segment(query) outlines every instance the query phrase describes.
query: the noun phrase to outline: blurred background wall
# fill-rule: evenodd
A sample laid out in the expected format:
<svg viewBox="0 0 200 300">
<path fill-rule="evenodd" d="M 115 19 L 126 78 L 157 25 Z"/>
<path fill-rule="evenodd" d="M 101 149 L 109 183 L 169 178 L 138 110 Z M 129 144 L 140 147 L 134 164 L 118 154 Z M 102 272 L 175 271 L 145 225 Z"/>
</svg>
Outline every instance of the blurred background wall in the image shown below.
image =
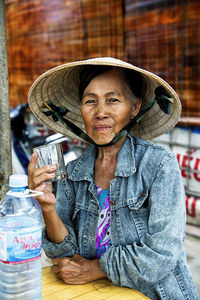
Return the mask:
<svg viewBox="0 0 200 300">
<path fill-rule="evenodd" d="M 43 72 L 50 68 L 63 63 L 86 58 L 100 56 L 112 56 L 120 58 L 124 58 L 124 44 L 123 5 L 122 0 L 100 0 L 96 1 L 88 0 L 22 0 L 6 0 L 7 37 L 9 69 L 10 73 L 10 94 L 11 106 L 14 106 L 21 102 L 26 102 L 28 89 L 35 78 Z"/>
<path fill-rule="evenodd" d="M 44 71 L 59 64 L 85 58 L 103 56 L 111 56 L 126 60 L 138 66 L 154 72 L 169 82 L 179 94 L 183 105 L 182 117 L 200 117 L 200 103 L 199 99 L 200 89 L 200 0 L 194 0 L 108 0 L 6 0 L 6 14 L 10 94 L 11 108 L 22 102 L 27 102 L 27 93 L 32 82 Z"/>
</svg>

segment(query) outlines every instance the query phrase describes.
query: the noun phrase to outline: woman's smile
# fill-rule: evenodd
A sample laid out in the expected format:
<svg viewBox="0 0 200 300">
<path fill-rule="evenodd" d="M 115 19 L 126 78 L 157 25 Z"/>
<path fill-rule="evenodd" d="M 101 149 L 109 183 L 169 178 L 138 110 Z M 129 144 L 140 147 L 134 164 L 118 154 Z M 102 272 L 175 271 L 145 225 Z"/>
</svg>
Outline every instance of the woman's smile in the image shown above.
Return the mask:
<svg viewBox="0 0 200 300">
<path fill-rule="evenodd" d="M 99 126 L 95 126 L 94 129 L 99 132 L 104 132 L 109 130 L 113 127 L 112 126 L 106 125 L 97 125 Z"/>
</svg>

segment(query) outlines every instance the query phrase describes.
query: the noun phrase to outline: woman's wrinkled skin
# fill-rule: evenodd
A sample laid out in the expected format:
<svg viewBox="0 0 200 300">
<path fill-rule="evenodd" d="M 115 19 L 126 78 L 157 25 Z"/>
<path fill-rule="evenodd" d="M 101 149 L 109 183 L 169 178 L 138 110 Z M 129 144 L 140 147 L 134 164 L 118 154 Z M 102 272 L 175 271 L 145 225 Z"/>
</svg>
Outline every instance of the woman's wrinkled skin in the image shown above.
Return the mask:
<svg viewBox="0 0 200 300">
<path fill-rule="evenodd" d="M 110 71 L 97 76 L 89 83 L 84 92 L 81 106 L 81 110 L 87 134 L 93 139 L 96 144 L 105 144 L 111 141 L 114 137 L 139 111 L 141 103 L 141 98 L 134 105 L 129 94 L 124 86 L 123 81 L 117 69 L 113 69 Z M 52 191 L 52 184 L 43 181 L 54 178 L 56 167 L 51 165 L 36 169 L 37 153 L 34 153 L 31 158 L 28 169 L 28 174 L 29 188 L 43 192 L 43 195 L 37 197 L 42 209 L 46 230 L 49 240 L 55 243 L 61 243 L 68 234 L 68 230 L 58 215 L 55 207 L 56 199 Z M 87 260 L 76 253 L 72 258 L 66 257 L 57 258 L 52 260 L 53 265 L 51 269 L 53 273 L 67 284 L 83 284 L 101 278 L 106 277 L 106 274 L 101 271 L 99 264 L 99 259 Z M 113 179 L 117 163 L 117 156 L 125 139 L 124 137 L 115 144 L 109 147 L 99 147 L 98 152 L 98 156 L 95 162 L 95 176 L 94 180 L 97 185 L 104 189 L 109 188 L 111 179 Z"/>
<path fill-rule="evenodd" d="M 86 88 L 83 94 L 81 109 L 81 111 L 85 126 L 87 134 L 92 138 L 95 143 L 99 145 L 109 143 L 122 128 L 129 123 L 129 122 L 138 112 L 141 104 L 139 100 L 136 105 L 134 105 L 125 87 L 122 79 L 116 68 L 112 70 L 95 77 Z"/>
</svg>

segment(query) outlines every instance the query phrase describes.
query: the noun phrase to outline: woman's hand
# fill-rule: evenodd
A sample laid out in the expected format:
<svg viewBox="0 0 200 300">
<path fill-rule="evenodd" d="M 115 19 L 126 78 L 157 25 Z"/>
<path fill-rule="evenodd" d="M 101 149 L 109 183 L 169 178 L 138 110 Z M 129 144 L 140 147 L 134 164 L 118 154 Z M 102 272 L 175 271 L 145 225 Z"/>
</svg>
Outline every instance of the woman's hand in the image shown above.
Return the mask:
<svg viewBox="0 0 200 300">
<path fill-rule="evenodd" d="M 31 158 L 28 168 L 28 177 L 29 189 L 31 189 L 44 192 L 41 196 L 35 197 L 38 201 L 42 209 L 44 219 L 46 227 L 46 232 L 49 239 L 50 240 L 55 243 L 61 243 L 68 234 L 68 230 L 58 215 L 56 211 L 56 207 L 55 206 L 56 202 L 56 198 L 52 192 L 52 183 L 48 182 L 44 182 L 45 180 L 54 178 L 55 174 L 56 166 L 47 166 L 36 169 L 36 165 L 38 154 L 34 153 Z"/>
<path fill-rule="evenodd" d="M 49 182 L 44 182 L 45 180 L 54 178 L 55 174 L 56 166 L 50 165 L 46 166 L 36 169 L 36 163 L 38 158 L 38 154 L 34 153 L 31 157 L 30 162 L 28 168 L 28 179 L 29 189 L 35 190 L 44 192 L 43 193 L 43 195 L 39 196 L 36 197 L 36 198 L 40 204 L 43 211 L 43 212 L 47 212 L 53 209 L 55 209 L 55 205 L 56 201 L 55 197 L 52 192 L 52 184 Z"/>
<path fill-rule="evenodd" d="M 77 254 L 75 254 L 72 258 L 66 257 L 57 258 L 52 260 L 53 266 L 51 267 L 51 271 L 55 274 L 57 278 L 61 279 L 67 284 L 74 284 L 72 285 L 84 284 L 93 281 L 97 279 L 106 277 L 106 274 L 103 273 L 100 268 L 99 263 L 99 259 L 88 260 Z"/>
</svg>

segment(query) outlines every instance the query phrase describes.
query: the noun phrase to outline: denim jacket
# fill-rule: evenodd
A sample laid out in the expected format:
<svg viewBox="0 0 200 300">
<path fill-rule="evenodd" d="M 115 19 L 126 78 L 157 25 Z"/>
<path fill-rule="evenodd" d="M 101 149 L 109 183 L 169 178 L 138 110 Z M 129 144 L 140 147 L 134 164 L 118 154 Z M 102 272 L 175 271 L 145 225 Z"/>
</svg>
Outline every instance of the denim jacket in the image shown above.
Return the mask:
<svg viewBox="0 0 200 300">
<path fill-rule="evenodd" d="M 136 289 L 152 299 L 164 299 L 179 300 L 186 299 L 194 300 L 198 298 L 191 274 L 187 266 L 183 245 L 184 241 L 186 216 L 185 211 L 185 198 L 184 189 L 176 157 L 170 152 L 162 147 L 128 135 L 118 155 L 115 177 L 110 183 L 111 233 L 112 246 L 100 257 L 100 266 L 107 276 L 115 285 L 128 287 Z M 67 166 L 68 178 L 59 182 L 57 194 L 57 211 L 63 222 L 69 230 L 69 234 L 61 244 L 55 244 L 49 241 L 44 230 L 43 235 L 43 247 L 48 257 L 52 258 L 64 256 L 73 256 L 76 252 L 88 259 L 96 258 L 96 230 L 100 209 L 97 196 L 97 192 L 94 183 L 94 166 L 96 155 L 96 146 L 90 146 L 80 158 L 71 162 Z"/>
</svg>

